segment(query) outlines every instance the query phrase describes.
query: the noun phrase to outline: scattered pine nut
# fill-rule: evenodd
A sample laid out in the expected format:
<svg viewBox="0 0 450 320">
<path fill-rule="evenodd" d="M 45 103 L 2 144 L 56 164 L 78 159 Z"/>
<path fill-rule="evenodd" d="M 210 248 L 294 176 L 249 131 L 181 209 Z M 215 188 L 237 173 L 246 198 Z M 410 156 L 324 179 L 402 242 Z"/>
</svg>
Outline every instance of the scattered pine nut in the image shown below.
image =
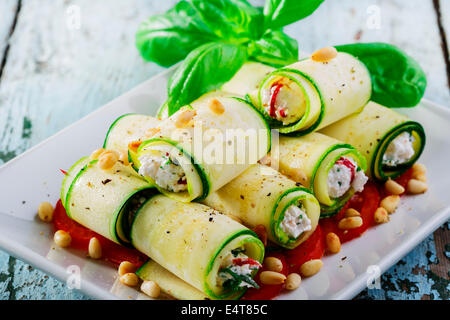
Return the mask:
<svg viewBox="0 0 450 320">
<path fill-rule="evenodd" d="M 422 164 L 418 163 L 416 163 L 412 166 L 413 174 L 416 173 L 421 173 L 426 174 L 427 172 L 426 166 Z"/>
<path fill-rule="evenodd" d="M 158 298 L 160 294 L 160 290 L 161 291 L 159 286 L 156 282 L 152 281 L 144 281 L 141 286 L 141 291 L 147 295 L 152 298 Z"/>
<path fill-rule="evenodd" d="M 329 61 L 335 58 L 336 57 L 338 52 L 337 52 L 336 48 L 332 47 L 325 47 L 314 52 L 311 57 L 312 60 L 318 62 L 324 62 Z"/>
<path fill-rule="evenodd" d="M 120 263 L 118 270 L 118 274 L 121 276 L 122 276 L 127 273 L 133 273 L 137 270 L 136 269 L 135 265 L 128 261 L 124 261 Z"/>
<path fill-rule="evenodd" d="M 382 207 L 390 214 L 394 213 L 398 206 L 400 202 L 400 197 L 397 195 L 390 195 L 381 200 L 380 205 Z"/>
<path fill-rule="evenodd" d="M 414 174 L 413 173 L 412 178 L 420 181 L 426 183 L 427 181 L 427 176 L 423 173 L 417 173 L 419 174 Z"/>
<path fill-rule="evenodd" d="M 120 282 L 125 285 L 127 286 L 134 287 L 138 285 L 139 280 L 138 276 L 134 273 L 126 273 L 120 277 Z"/>
<path fill-rule="evenodd" d="M 264 264 L 267 268 L 270 271 L 281 272 L 283 268 L 283 264 L 282 264 L 281 260 L 275 257 L 268 257 L 264 259 Z"/>
<path fill-rule="evenodd" d="M 360 216 L 360 212 L 353 208 L 350 208 L 345 211 L 345 217 L 358 217 Z"/>
<path fill-rule="evenodd" d="M 98 164 L 101 169 L 104 170 L 108 170 L 112 168 L 115 165 L 119 158 L 117 153 L 115 152 L 106 152 L 102 153 L 98 160 Z"/>
<path fill-rule="evenodd" d="M 387 192 L 393 195 L 399 195 L 404 193 L 405 191 L 404 187 L 399 184 L 395 181 L 391 179 L 388 179 L 385 184 L 385 188 Z"/>
<path fill-rule="evenodd" d="M 428 185 L 424 182 L 415 179 L 411 179 L 410 181 L 409 179 L 407 186 L 407 190 L 409 194 L 420 194 L 426 192 L 428 188 Z"/>
<path fill-rule="evenodd" d="M 38 208 L 38 215 L 41 220 L 45 222 L 51 222 L 53 218 L 54 209 L 51 203 L 47 202 L 41 202 Z"/>
<path fill-rule="evenodd" d="M 307 277 L 313 276 L 319 272 L 323 265 L 323 262 L 319 259 L 313 259 L 302 264 L 300 268 L 300 272 L 302 276 Z"/>
<path fill-rule="evenodd" d="M 177 116 L 175 123 L 176 128 L 184 128 L 193 118 L 196 114 L 195 110 L 185 109 L 187 110 L 184 110 L 178 115 Z"/>
<path fill-rule="evenodd" d="M 101 148 L 96 150 L 90 155 L 90 159 L 93 160 L 97 160 L 100 156 L 105 150 L 104 148 Z"/>
<path fill-rule="evenodd" d="M 54 241 L 57 246 L 62 247 L 66 247 L 70 246 L 71 242 L 71 237 L 69 233 L 63 230 L 59 230 L 55 232 L 54 237 Z"/>
<path fill-rule="evenodd" d="M 286 276 L 280 273 L 272 271 L 262 271 L 260 275 L 260 279 L 261 283 L 271 285 L 275 285 L 282 284 L 285 282 L 286 278 Z"/>
<path fill-rule="evenodd" d="M 374 219 L 375 223 L 379 224 L 386 223 L 390 220 L 388 213 L 385 208 L 381 207 L 380 207 L 378 208 L 377 208 L 374 214 Z"/>
<path fill-rule="evenodd" d="M 285 288 L 288 290 L 293 290 L 297 289 L 300 285 L 301 281 L 301 277 L 299 274 L 295 273 L 291 273 L 287 276 Z"/>
<path fill-rule="evenodd" d="M 341 219 L 338 224 L 338 228 L 341 229 L 353 229 L 362 226 L 363 222 L 362 218 L 360 217 L 348 217 Z"/>
<path fill-rule="evenodd" d="M 215 98 L 210 101 L 209 106 L 210 110 L 214 112 L 215 114 L 219 114 L 219 115 L 224 113 L 225 109 L 223 105 L 218 99 Z"/>
<path fill-rule="evenodd" d="M 91 258 L 96 259 L 100 259 L 102 256 L 102 249 L 101 245 L 99 241 L 96 237 L 92 237 L 89 242 L 88 249 L 88 253 Z"/>
<path fill-rule="evenodd" d="M 335 233 L 331 232 L 326 235 L 326 242 L 327 248 L 329 252 L 334 254 L 339 252 L 341 248 L 341 243 L 339 238 Z"/>
</svg>

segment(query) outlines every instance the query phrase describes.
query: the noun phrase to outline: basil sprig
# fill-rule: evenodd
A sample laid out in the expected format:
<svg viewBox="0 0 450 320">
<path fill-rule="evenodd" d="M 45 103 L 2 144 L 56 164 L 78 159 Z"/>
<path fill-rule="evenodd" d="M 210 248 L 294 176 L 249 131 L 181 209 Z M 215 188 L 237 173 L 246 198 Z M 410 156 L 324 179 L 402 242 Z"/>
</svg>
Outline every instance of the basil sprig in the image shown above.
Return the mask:
<svg viewBox="0 0 450 320">
<path fill-rule="evenodd" d="M 245 0 L 193 0 L 189 1 L 181 1 L 173 8 L 163 14 L 152 16 L 141 24 L 136 35 L 136 45 L 144 59 L 167 67 L 184 60 L 169 81 L 167 105 L 169 116 L 185 105 L 192 102 L 204 93 L 218 88 L 232 77 L 245 61 L 252 60 L 278 67 L 293 63 L 298 60 L 298 43 L 283 32 L 283 27 L 311 14 L 324 0 L 267 0 L 264 8 L 254 7 Z"/>
<path fill-rule="evenodd" d="M 392 45 L 384 43 L 359 43 L 339 46 L 334 47 L 339 51 L 348 53 L 354 56 L 364 63 L 370 74 L 372 82 L 372 95 L 371 100 L 383 105 L 391 108 L 412 107 L 416 106 L 420 101 L 424 94 L 427 84 L 426 75 L 418 63 L 412 58 L 398 48 Z"/>
<path fill-rule="evenodd" d="M 244 282 L 248 284 L 257 289 L 259 289 L 259 285 L 254 281 L 250 275 L 240 275 L 234 272 L 229 268 L 231 267 L 228 267 L 226 268 L 221 269 L 221 272 L 224 272 L 229 274 L 233 277 L 232 278 L 225 281 L 223 285 L 224 288 L 233 291 L 237 291 L 240 287 L 240 283 Z"/>
</svg>

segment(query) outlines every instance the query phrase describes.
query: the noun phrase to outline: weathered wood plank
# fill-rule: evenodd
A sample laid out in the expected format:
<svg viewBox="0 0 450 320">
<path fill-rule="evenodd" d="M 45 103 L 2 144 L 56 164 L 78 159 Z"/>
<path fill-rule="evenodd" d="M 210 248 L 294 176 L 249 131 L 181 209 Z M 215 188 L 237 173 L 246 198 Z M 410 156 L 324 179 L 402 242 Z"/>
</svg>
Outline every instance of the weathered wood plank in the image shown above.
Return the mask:
<svg viewBox="0 0 450 320">
<path fill-rule="evenodd" d="M 0 26 L 0 69 L 2 64 L 7 46 L 9 37 L 13 23 L 18 4 L 18 0 L 5 0 L 0 2 L 0 11 L 1 15 Z"/>
<path fill-rule="evenodd" d="M 441 36 L 442 40 L 442 46 L 445 46 L 444 42 L 446 42 L 446 49 L 447 50 L 443 49 L 447 56 L 447 67 L 448 85 L 450 90 L 450 32 L 450 2 L 447 0 L 433 0 L 438 2 L 439 9 L 440 13 L 440 22 L 442 26 Z"/>
<path fill-rule="evenodd" d="M 302 50 L 310 52 L 318 48 L 334 44 L 341 44 L 357 42 L 373 42 L 378 41 L 391 43 L 400 47 L 413 57 L 418 60 L 425 71 L 428 79 L 428 86 L 425 97 L 435 102 L 450 106 L 450 91 L 447 86 L 446 66 L 440 45 L 441 41 L 432 0 L 412 0 L 408 1 L 396 0 L 363 0 L 355 1 L 344 0 L 340 1 L 327 1 L 311 16 L 306 19 L 288 27 L 287 32 L 297 38 Z M 448 3 L 448 1 L 441 1 L 441 3 Z"/>
</svg>

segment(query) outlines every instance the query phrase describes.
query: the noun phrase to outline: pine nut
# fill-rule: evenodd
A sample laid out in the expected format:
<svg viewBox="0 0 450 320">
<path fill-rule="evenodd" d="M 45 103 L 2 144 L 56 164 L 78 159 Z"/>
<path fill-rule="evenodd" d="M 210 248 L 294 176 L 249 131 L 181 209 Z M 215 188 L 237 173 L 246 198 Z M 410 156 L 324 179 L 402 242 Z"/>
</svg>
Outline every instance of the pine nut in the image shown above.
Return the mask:
<svg viewBox="0 0 450 320">
<path fill-rule="evenodd" d="M 126 273 L 120 277 L 120 282 L 125 285 L 127 286 L 134 287 L 138 285 L 139 279 L 135 273 Z"/>
<path fill-rule="evenodd" d="M 357 209 L 350 208 L 348 209 L 347 209 L 345 213 L 345 217 L 359 217 L 360 215 L 359 211 L 355 210 Z"/>
<path fill-rule="evenodd" d="M 408 193 L 413 194 L 418 194 L 426 192 L 428 188 L 427 184 L 421 181 L 414 179 L 412 179 L 408 181 L 407 188 Z"/>
<path fill-rule="evenodd" d="M 59 230 L 55 232 L 54 237 L 54 241 L 57 246 L 62 247 L 66 247 L 70 246 L 71 242 L 71 237 L 69 233 L 63 230 Z"/>
<path fill-rule="evenodd" d="M 404 193 L 405 191 L 404 187 L 399 184 L 395 181 L 391 179 L 388 179 L 385 184 L 385 188 L 388 193 L 395 195 L 399 195 Z"/>
<path fill-rule="evenodd" d="M 311 57 L 312 60 L 318 62 L 325 62 L 334 59 L 337 55 L 338 52 L 337 51 L 334 47 L 325 47 L 314 52 Z"/>
<path fill-rule="evenodd" d="M 214 98 L 214 99 L 211 100 L 209 104 L 209 108 L 212 109 L 210 110 L 217 114 L 223 114 L 225 110 L 225 109 L 222 103 L 218 100 Z"/>
<path fill-rule="evenodd" d="M 100 243 L 98 239 L 94 237 L 92 237 L 89 242 L 88 251 L 89 256 L 94 259 L 100 259 L 102 256 L 102 248 Z"/>
<path fill-rule="evenodd" d="M 141 291 L 147 295 L 152 298 L 158 298 L 160 294 L 160 290 L 161 291 L 159 286 L 156 282 L 152 281 L 144 281 L 141 286 Z"/>
<path fill-rule="evenodd" d="M 322 267 L 323 266 L 323 262 L 319 259 L 313 259 L 302 264 L 300 268 L 300 272 L 302 276 L 309 277 L 314 275 L 318 273 Z"/>
<path fill-rule="evenodd" d="M 118 270 L 118 274 L 121 276 L 122 276 L 127 273 L 134 273 L 136 269 L 135 265 L 128 261 L 124 261 L 120 263 Z"/>
<path fill-rule="evenodd" d="M 297 289 L 300 285 L 301 281 L 301 277 L 299 274 L 295 273 L 292 273 L 287 276 L 285 288 L 288 290 L 293 290 Z"/>
<path fill-rule="evenodd" d="M 390 214 L 394 213 L 398 206 L 400 202 L 400 197 L 397 195 L 390 195 L 381 200 L 380 205 L 382 207 Z"/>
<path fill-rule="evenodd" d="M 426 166 L 422 164 L 418 163 L 416 163 L 412 166 L 413 174 L 416 173 L 421 173 L 426 174 L 427 172 Z"/>
<path fill-rule="evenodd" d="M 260 281 L 264 284 L 275 285 L 282 284 L 285 282 L 286 278 L 286 276 L 280 273 L 272 271 L 262 271 L 260 275 Z"/>
<path fill-rule="evenodd" d="M 188 109 L 183 111 L 177 116 L 175 123 L 176 128 L 182 128 L 186 126 L 193 118 L 196 114 L 195 110 L 192 110 Z"/>
<path fill-rule="evenodd" d="M 377 208 L 374 214 L 374 219 L 375 223 L 380 224 L 388 222 L 390 219 L 390 218 L 387 211 L 382 207 L 378 207 L 380 208 Z"/>
<path fill-rule="evenodd" d="M 413 173 L 412 178 L 420 181 L 426 183 L 427 181 L 427 177 L 424 173 L 420 173 L 416 174 Z"/>
<path fill-rule="evenodd" d="M 329 252 L 334 254 L 339 252 L 341 248 L 341 243 L 339 238 L 335 233 L 331 232 L 326 235 L 326 240 L 327 248 Z"/>
<path fill-rule="evenodd" d="M 338 228 L 343 229 L 353 229 L 362 226 L 363 222 L 362 218 L 360 217 L 348 217 L 340 220 L 338 224 Z"/>
<path fill-rule="evenodd" d="M 282 264 L 281 260 L 275 257 L 268 257 L 264 259 L 264 264 L 269 271 L 281 272 L 283 268 L 283 264 Z"/>
<path fill-rule="evenodd" d="M 112 168 L 116 163 L 118 160 L 118 154 L 115 152 L 105 152 L 99 157 L 98 162 L 99 167 L 103 170 L 108 170 Z"/>
<path fill-rule="evenodd" d="M 96 150 L 90 155 L 90 159 L 93 160 L 97 160 L 99 157 L 105 150 L 104 148 L 101 148 Z"/>
<path fill-rule="evenodd" d="M 54 209 L 52 205 L 48 202 L 41 202 L 38 208 L 38 215 L 41 220 L 45 222 L 51 222 L 53 218 Z"/>
</svg>

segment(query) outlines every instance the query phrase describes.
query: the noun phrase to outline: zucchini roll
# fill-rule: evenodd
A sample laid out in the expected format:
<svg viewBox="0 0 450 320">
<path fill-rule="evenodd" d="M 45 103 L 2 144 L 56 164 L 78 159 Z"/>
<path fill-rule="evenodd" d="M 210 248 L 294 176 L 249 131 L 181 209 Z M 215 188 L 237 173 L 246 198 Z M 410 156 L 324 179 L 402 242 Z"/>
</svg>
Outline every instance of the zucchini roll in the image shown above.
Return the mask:
<svg viewBox="0 0 450 320">
<path fill-rule="evenodd" d="M 233 90 L 237 93 L 247 94 L 252 103 L 256 106 L 268 121 L 271 127 L 279 129 L 280 133 L 300 136 L 319 129 L 361 110 L 370 99 L 372 88 L 370 75 L 364 64 L 350 54 L 344 53 L 338 53 L 336 57 L 326 62 L 317 62 L 309 58 L 279 69 L 274 70 L 267 75 L 268 67 L 260 64 L 252 63 L 244 66 L 223 88 L 227 90 Z"/>
<path fill-rule="evenodd" d="M 302 184 L 311 190 L 321 205 L 321 217 L 325 217 L 333 215 L 338 212 L 351 196 L 356 192 L 362 191 L 368 179 L 364 173 L 367 167 L 365 158 L 352 146 L 335 139 L 319 133 L 312 133 L 302 137 L 294 137 L 280 136 L 278 152 L 271 152 L 270 158 L 272 167 L 278 165 L 278 170 L 295 181 Z"/>
<path fill-rule="evenodd" d="M 141 143 L 136 150 L 130 150 L 130 154 L 136 153 L 135 167 L 139 168 L 139 173 L 163 193 L 177 200 L 184 202 L 203 199 L 210 193 L 218 189 L 236 177 L 251 165 L 266 155 L 270 148 L 270 130 L 265 120 L 251 104 L 244 100 L 223 92 L 213 92 L 202 97 L 194 102 L 190 106 L 184 107 L 170 117 L 162 121 L 152 138 Z"/>
<path fill-rule="evenodd" d="M 384 181 L 388 179 L 397 177 L 411 167 L 417 160 L 420 156 L 424 148 L 426 140 L 424 129 L 419 123 L 412 121 L 407 117 L 392 110 L 376 103 L 370 101 L 361 113 L 350 116 L 323 129 L 321 132 L 327 135 L 346 142 L 356 147 L 366 159 L 368 164 L 370 177 L 379 181 Z"/>
<path fill-rule="evenodd" d="M 200 203 L 182 203 L 162 195 L 155 195 L 145 202 L 143 206 L 138 209 L 131 227 L 131 237 L 134 247 L 145 254 L 178 277 L 207 295 L 210 299 L 237 299 L 242 295 L 247 287 L 259 287 L 252 279 L 259 268 L 264 255 L 264 245 L 253 232 L 225 215 Z"/>
<path fill-rule="evenodd" d="M 138 114 L 125 114 L 116 119 L 110 127 L 107 133 L 104 143 L 103 148 L 114 150 L 127 154 L 128 150 L 128 145 L 130 142 L 142 140 L 153 129 L 159 126 L 159 120 L 150 116 Z M 129 159 L 131 163 L 134 159 Z"/>
<path fill-rule="evenodd" d="M 258 164 L 249 168 L 243 173 L 220 189 L 210 195 L 204 200 L 205 204 L 223 213 L 236 216 L 247 226 L 253 228 L 259 225 L 263 225 L 267 231 L 268 239 L 281 246 L 288 248 L 294 248 L 307 239 L 314 231 L 317 226 L 320 214 L 320 205 L 314 196 L 305 188 L 296 186 L 296 183 L 269 167 Z"/>
<path fill-rule="evenodd" d="M 117 243 L 129 246 L 130 213 L 134 211 L 152 194 L 156 192 L 148 183 L 130 167 L 117 162 L 111 170 L 103 170 L 98 167 L 97 160 L 90 161 L 89 158 L 83 158 L 70 169 L 63 182 L 61 197 L 68 216 L 84 226 Z"/>
</svg>

